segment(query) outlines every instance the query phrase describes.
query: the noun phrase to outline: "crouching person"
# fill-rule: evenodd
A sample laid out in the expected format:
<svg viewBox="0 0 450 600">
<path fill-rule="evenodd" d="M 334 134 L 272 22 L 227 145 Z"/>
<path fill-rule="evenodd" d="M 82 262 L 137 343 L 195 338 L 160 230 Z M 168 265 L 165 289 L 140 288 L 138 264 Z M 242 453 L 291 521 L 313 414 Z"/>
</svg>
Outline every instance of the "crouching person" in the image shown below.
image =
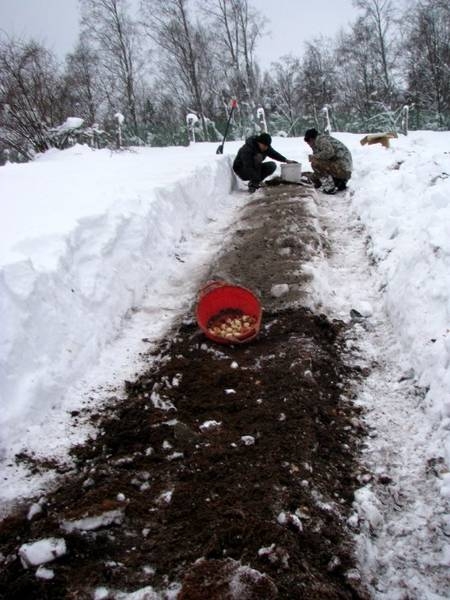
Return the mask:
<svg viewBox="0 0 450 600">
<path fill-rule="evenodd" d="M 237 176 L 244 181 L 248 181 L 248 190 L 251 193 L 257 190 L 264 179 L 274 173 L 276 165 L 273 161 L 263 162 L 267 156 L 279 162 L 288 163 L 296 162 L 287 159 L 271 147 L 272 140 L 270 135 L 266 133 L 260 133 L 262 134 L 249 137 L 244 144 L 239 150 L 233 164 L 233 169 Z"/>
<path fill-rule="evenodd" d="M 322 178 L 330 176 L 333 180 L 334 186 L 323 190 L 327 193 L 334 193 L 338 191 L 346 189 L 348 181 L 351 177 L 353 167 L 351 154 L 348 148 L 341 142 L 328 134 L 319 134 L 316 129 L 308 129 L 305 134 L 304 140 L 313 149 L 313 154 L 308 157 L 313 171 L 312 181 L 317 189 L 322 186 Z"/>
</svg>

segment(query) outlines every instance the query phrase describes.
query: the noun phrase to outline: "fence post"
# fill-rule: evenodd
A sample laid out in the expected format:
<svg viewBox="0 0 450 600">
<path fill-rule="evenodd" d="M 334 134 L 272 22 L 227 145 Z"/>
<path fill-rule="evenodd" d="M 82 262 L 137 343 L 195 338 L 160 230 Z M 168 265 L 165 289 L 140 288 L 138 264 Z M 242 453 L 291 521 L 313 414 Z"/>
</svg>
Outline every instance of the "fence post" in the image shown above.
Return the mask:
<svg viewBox="0 0 450 600">
<path fill-rule="evenodd" d="M 405 136 L 408 135 L 409 115 L 409 107 L 408 105 L 404 105 L 402 112 L 401 126 L 402 132 Z"/>
<path fill-rule="evenodd" d="M 186 116 L 186 122 L 188 130 L 189 137 L 189 141 L 193 143 L 197 142 L 196 141 L 195 136 L 195 125 L 199 120 L 196 114 L 192 113 L 188 113 Z"/>
<path fill-rule="evenodd" d="M 331 133 L 332 129 L 329 114 L 329 108 L 328 106 L 324 106 L 322 110 L 324 116 L 325 122 L 325 126 L 324 131 L 327 133 Z"/>
<path fill-rule="evenodd" d="M 259 124 L 260 127 L 262 131 L 267 133 L 267 125 L 266 121 L 264 108 L 260 107 L 257 110 L 257 117 Z"/>
<path fill-rule="evenodd" d="M 119 150 L 122 146 L 122 125 L 124 121 L 124 117 L 122 113 L 118 112 L 113 116 L 116 118 L 118 124 L 117 129 L 117 147 Z"/>
</svg>

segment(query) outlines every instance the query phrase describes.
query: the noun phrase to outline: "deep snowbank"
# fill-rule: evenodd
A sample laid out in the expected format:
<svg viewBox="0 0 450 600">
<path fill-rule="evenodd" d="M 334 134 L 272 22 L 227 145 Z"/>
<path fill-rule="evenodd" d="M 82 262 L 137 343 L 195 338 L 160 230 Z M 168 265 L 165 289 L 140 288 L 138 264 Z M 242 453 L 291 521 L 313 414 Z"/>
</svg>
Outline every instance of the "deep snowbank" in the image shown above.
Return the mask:
<svg viewBox="0 0 450 600">
<path fill-rule="evenodd" d="M 147 149 L 117 153 L 95 151 L 79 146 L 63 152 L 53 151 L 26 165 L 7 165 L 0 170 L 2 225 L 0 264 L 0 293 L 2 329 L 0 352 L 1 435 L 0 456 L 9 458 L 23 446 L 32 448 L 39 436 L 53 436 L 44 427 L 50 415 L 66 409 L 64 394 L 98 361 L 103 349 L 120 333 L 124 320 L 145 296 L 164 292 L 168 277 L 177 277 L 176 265 L 184 267 L 179 256 L 188 242 L 201 235 L 210 220 L 221 214 L 228 204 L 233 181 L 228 156 L 216 157 L 214 145 L 199 145 L 193 148 Z M 147 320 L 160 320 L 157 312 Z"/>
<path fill-rule="evenodd" d="M 393 141 L 392 148 L 386 151 L 376 146 L 355 149 L 356 167 L 352 182 L 355 189 L 353 204 L 371 236 L 370 251 L 376 262 L 385 287 L 385 299 L 387 311 L 416 375 L 419 385 L 429 389 L 427 396 L 430 417 L 441 431 L 437 437 L 440 447 L 430 448 L 430 457 L 438 452 L 450 465 L 450 327 L 450 133 L 415 132 Z M 447 488 L 445 494 L 450 498 L 450 480 L 443 479 L 443 487 Z"/>
<path fill-rule="evenodd" d="M 450 239 L 448 233 L 450 198 L 449 157 L 450 133 L 441 134 L 417 132 L 393 141 L 391 150 L 384 150 L 381 146 L 361 147 L 354 136 L 336 134 L 351 147 L 356 166 L 347 196 L 319 196 L 319 219 L 331 245 L 332 253 L 312 262 L 311 298 L 322 312 L 350 321 L 350 309 L 358 309 L 365 318 L 353 321 L 348 333 L 349 361 L 367 370 L 367 375 L 358 387 L 357 403 L 364 408 L 364 418 L 370 433 L 362 449 L 362 462 L 367 472 L 361 479 L 362 488 L 355 493 L 354 513 L 347 523 L 354 529 L 360 573 L 376 599 L 399 600 L 406 598 L 447 598 L 449 591 L 448 569 L 450 556 L 449 456 L 449 362 L 448 358 L 449 314 Z"/>
<path fill-rule="evenodd" d="M 410 375 L 419 385 L 427 390 L 427 415 L 434 434 L 429 450 L 430 457 L 441 456 L 450 465 L 450 166 L 450 132 L 428 132 L 420 131 L 392 140 L 390 149 L 386 149 L 379 145 L 361 146 L 359 142 L 362 136 L 342 133 L 334 134 L 352 150 L 354 166 L 350 187 L 352 207 L 370 236 L 368 251 L 376 265 L 386 311 L 396 333 L 397 338 L 414 372 Z M 322 298 L 334 298 L 334 306 L 348 306 L 341 299 L 348 294 L 347 290 L 331 289 L 326 266 L 323 271 L 315 269 L 315 288 Z M 443 493 L 450 498 L 450 479 L 443 478 Z M 340 316 L 348 319 L 348 308 Z"/>
</svg>

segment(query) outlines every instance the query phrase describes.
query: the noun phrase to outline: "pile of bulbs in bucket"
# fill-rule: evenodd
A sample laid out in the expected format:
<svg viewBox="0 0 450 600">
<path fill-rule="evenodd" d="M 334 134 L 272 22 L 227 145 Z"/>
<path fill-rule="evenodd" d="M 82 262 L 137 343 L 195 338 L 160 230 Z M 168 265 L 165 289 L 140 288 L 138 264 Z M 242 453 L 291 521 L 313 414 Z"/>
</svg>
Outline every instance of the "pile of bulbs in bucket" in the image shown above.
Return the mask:
<svg viewBox="0 0 450 600">
<path fill-rule="evenodd" d="M 244 313 L 238 309 L 228 309 L 222 311 L 210 319 L 208 323 L 208 331 L 211 335 L 227 339 L 240 338 L 244 338 L 255 333 L 256 319 L 252 316 Z"/>
</svg>

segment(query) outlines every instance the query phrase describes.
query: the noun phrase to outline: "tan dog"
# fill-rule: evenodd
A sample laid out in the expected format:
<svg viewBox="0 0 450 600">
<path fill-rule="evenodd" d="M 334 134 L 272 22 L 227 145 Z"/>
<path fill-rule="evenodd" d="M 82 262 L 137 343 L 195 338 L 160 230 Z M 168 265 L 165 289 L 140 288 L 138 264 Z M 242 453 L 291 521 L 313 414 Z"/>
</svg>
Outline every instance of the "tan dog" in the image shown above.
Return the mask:
<svg viewBox="0 0 450 600">
<path fill-rule="evenodd" d="M 366 145 L 380 144 L 386 148 L 390 147 L 389 139 L 398 138 L 397 132 L 386 132 L 384 133 L 369 134 L 360 140 L 361 145 Z"/>
</svg>

